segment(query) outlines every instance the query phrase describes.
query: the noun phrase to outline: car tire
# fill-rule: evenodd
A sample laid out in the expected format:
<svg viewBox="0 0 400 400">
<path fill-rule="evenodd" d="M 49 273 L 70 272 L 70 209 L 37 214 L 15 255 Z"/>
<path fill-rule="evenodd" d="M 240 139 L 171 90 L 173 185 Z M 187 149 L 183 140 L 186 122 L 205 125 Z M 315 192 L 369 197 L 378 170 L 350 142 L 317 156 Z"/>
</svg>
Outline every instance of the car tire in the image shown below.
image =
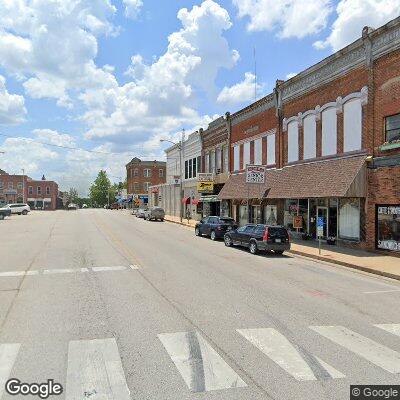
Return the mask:
<svg viewBox="0 0 400 400">
<path fill-rule="evenodd" d="M 250 243 L 249 250 L 251 254 L 256 255 L 258 251 L 257 244 L 257 243 L 253 241 L 251 242 Z"/>
<path fill-rule="evenodd" d="M 217 239 L 216 234 L 214 230 L 212 230 L 210 234 L 210 238 L 213 242 L 214 241 Z"/>
<path fill-rule="evenodd" d="M 274 253 L 278 255 L 283 255 L 284 251 L 285 250 L 274 250 Z"/>
<path fill-rule="evenodd" d="M 159 221 L 164 222 L 164 218 L 160 218 L 162 219 Z"/>
<path fill-rule="evenodd" d="M 25 209 L 23 212 L 22 210 L 22 215 L 27 215 L 28 213 L 27 209 L 26 211 Z"/>
<path fill-rule="evenodd" d="M 0 220 L 4 220 L 5 216 L 2 214 L 0 214 Z"/>
<path fill-rule="evenodd" d="M 233 243 L 231 237 L 227 235 L 224 238 L 224 243 L 226 247 L 231 247 Z"/>
<path fill-rule="evenodd" d="M 21 212 L 16 213 L 19 215 L 21 215 Z"/>
<path fill-rule="evenodd" d="M 196 227 L 195 230 L 195 236 L 201 236 L 201 235 L 200 231 L 198 227 Z"/>
</svg>

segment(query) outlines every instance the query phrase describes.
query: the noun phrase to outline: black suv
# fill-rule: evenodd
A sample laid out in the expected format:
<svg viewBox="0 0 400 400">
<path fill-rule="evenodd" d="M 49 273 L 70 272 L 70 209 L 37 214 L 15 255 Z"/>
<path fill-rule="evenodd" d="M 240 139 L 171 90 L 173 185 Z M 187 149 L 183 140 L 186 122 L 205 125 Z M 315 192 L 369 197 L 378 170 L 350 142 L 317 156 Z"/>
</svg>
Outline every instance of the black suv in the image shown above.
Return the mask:
<svg viewBox="0 0 400 400">
<path fill-rule="evenodd" d="M 210 237 L 212 241 L 213 240 L 224 237 L 224 234 L 232 229 L 236 229 L 237 225 L 234 219 L 228 217 L 211 216 L 203 218 L 199 223 L 196 224 L 195 229 L 195 236 L 201 236 L 205 235 Z"/>
<path fill-rule="evenodd" d="M 248 224 L 244 226 L 228 232 L 224 235 L 224 241 L 226 246 L 239 245 L 239 246 L 248 247 L 252 254 L 256 254 L 259 250 L 264 251 L 272 251 L 277 254 L 283 254 L 284 251 L 290 249 L 290 240 L 288 232 L 284 226 L 273 226 L 261 224 Z"/>
</svg>

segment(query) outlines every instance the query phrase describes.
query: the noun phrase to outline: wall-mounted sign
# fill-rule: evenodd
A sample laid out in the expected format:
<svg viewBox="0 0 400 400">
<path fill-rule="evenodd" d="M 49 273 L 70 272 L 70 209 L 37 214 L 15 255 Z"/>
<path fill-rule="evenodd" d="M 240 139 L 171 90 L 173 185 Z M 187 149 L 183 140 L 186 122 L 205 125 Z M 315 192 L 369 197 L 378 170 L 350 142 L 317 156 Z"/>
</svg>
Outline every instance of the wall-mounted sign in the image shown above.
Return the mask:
<svg viewBox="0 0 400 400">
<path fill-rule="evenodd" d="M 322 217 L 317 217 L 317 236 L 319 237 L 323 237 L 324 235 L 324 218 Z"/>
<path fill-rule="evenodd" d="M 257 132 L 259 130 L 259 126 L 258 125 L 254 125 L 244 131 L 245 134 L 249 134 Z"/>
<path fill-rule="evenodd" d="M 293 219 L 293 228 L 297 229 L 301 229 L 303 226 L 303 217 L 301 216 L 294 216 Z"/>
<path fill-rule="evenodd" d="M 177 185 L 180 184 L 180 176 L 178 175 L 174 175 L 173 178 L 173 184 Z"/>
<path fill-rule="evenodd" d="M 247 165 L 246 168 L 246 183 L 257 183 L 261 184 L 265 183 L 265 173 L 266 169 L 264 166 L 258 165 Z"/>
<path fill-rule="evenodd" d="M 200 182 L 213 182 L 214 180 L 214 174 L 212 173 L 198 173 L 197 176 L 197 181 Z"/>
<path fill-rule="evenodd" d="M 383 250 L 396 251 L 400 252 L 400 205 L 378 205 L 376 208 L 376 217 L 377 221 L 376 228 L 376 247 Z"/>
<path fill-rule="evenodd" d="M 16 195 L 18 193 L 16 189 L 6 189 L 2 192 L 6 195 Z"/>
<path fill-rule="evenodd" d="M 198 182 L 197 185 L 197 191 L 200 193 L 212 193 L 214 189 L 214 183 L 212 182 Z"/>
</svg>

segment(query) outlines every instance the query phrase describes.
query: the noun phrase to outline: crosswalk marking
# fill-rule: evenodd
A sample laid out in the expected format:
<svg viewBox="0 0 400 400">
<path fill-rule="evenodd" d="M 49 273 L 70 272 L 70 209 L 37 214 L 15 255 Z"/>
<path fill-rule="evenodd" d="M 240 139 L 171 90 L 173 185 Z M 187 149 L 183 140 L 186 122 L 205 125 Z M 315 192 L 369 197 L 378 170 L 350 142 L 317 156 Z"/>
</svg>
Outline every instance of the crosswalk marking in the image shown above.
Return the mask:
<svg viewBox="0 0 400 400">
<path fill-rule="evenodd" d="M 374 364 L 391 373 L 400 373 L 400 353 L 397 352 L 368 338 L 361 335 L 342 326 L 312 326 L 311 329 L 334 342 Z"/>
<path fill-rule="evenodd" d="M 340 378 L 344 377 L 344 375 L 320 359 L 296 347 L 283 335 L 278 331 L 272 328 L 259 328 L 257 329 L 238 329 L 237 331 L 245 338 L 254 345 L 289 374 L 299 381 L 310 381 L 319 379 Z"/>
<path fill-rule="evenodd" d="M 159 338 L 181 375 L 188 387 L 193 392 L 200 392 L 248 386 L 238 375 L 220 356 L 198 332 L 179 332 L 174 333 L 158 334 Z"/>
<path fill-rule="evenodd" d="M 95 400 L 109 400 L 113 399 L 118 400 L 130 400 L 130 393 L 126 381 L 117 345 L 114 338 L 102 339 L 71 341 L 69 345 L 67 374 L 66 395 L 66 400 L 80 400 L 88 398 Z"/>
<path fill-rule="evenodd" d="M 12 277 L 23 276 L 25 275 L 25 271 L 12 271 L 8 272 L 4 272 L 0 273 L 0 277 Z"/>
<path fill-rule="evenodd" d="M 127 268 L 124 266 L 111 266 L 109 267 L 92 267 L 92 270 L 96 272 L 111 271 L 115 271 L 124 270 Z"/>
<path fill-rule="evenodd" d="M 139 266 L 135 264 L 131 265 L 130 264 L 130 268 L 133 270 L 138 270 L 139 268 Z"/>
<path fill-rule="evenodd" d="M 400 324 L 377 324 L 373 325 L 375 326 L 386 331 L 395 335 L 400 336 Z"/>
<path fill-rule="evenodd" d="M 1 344 L 0 347 L 0 398 L 1 400 L 5 387 L 5 385 L 9 377 L 16 359 L 20 348 L 20 344 Z"/>
<path fill-rule="evenodd" d="M 77 272 L 80 270 L 72 269 L 47 269 L 42 271 L 44 272 L 42 273 L 47 274 L 57 274 L 72 273 Z"/>
</svg>

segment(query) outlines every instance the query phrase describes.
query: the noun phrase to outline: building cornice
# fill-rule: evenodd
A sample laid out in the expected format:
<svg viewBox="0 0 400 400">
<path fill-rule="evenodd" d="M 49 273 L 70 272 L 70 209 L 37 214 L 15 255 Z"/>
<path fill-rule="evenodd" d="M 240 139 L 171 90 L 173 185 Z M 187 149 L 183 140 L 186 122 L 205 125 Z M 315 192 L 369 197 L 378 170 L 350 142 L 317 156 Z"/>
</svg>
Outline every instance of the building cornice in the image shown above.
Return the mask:
<svg viewBox="0 0 400 400">
<path fill-rule="evenodd" d="M 251 118 L 251 117 L 274 107 L 275 106 L 273 93 L 271 93 L 259 100 L 240 110 L 231 115 L 231 120 L 232 126 L 236 125 L 244 120 Z"/>
</svg>

